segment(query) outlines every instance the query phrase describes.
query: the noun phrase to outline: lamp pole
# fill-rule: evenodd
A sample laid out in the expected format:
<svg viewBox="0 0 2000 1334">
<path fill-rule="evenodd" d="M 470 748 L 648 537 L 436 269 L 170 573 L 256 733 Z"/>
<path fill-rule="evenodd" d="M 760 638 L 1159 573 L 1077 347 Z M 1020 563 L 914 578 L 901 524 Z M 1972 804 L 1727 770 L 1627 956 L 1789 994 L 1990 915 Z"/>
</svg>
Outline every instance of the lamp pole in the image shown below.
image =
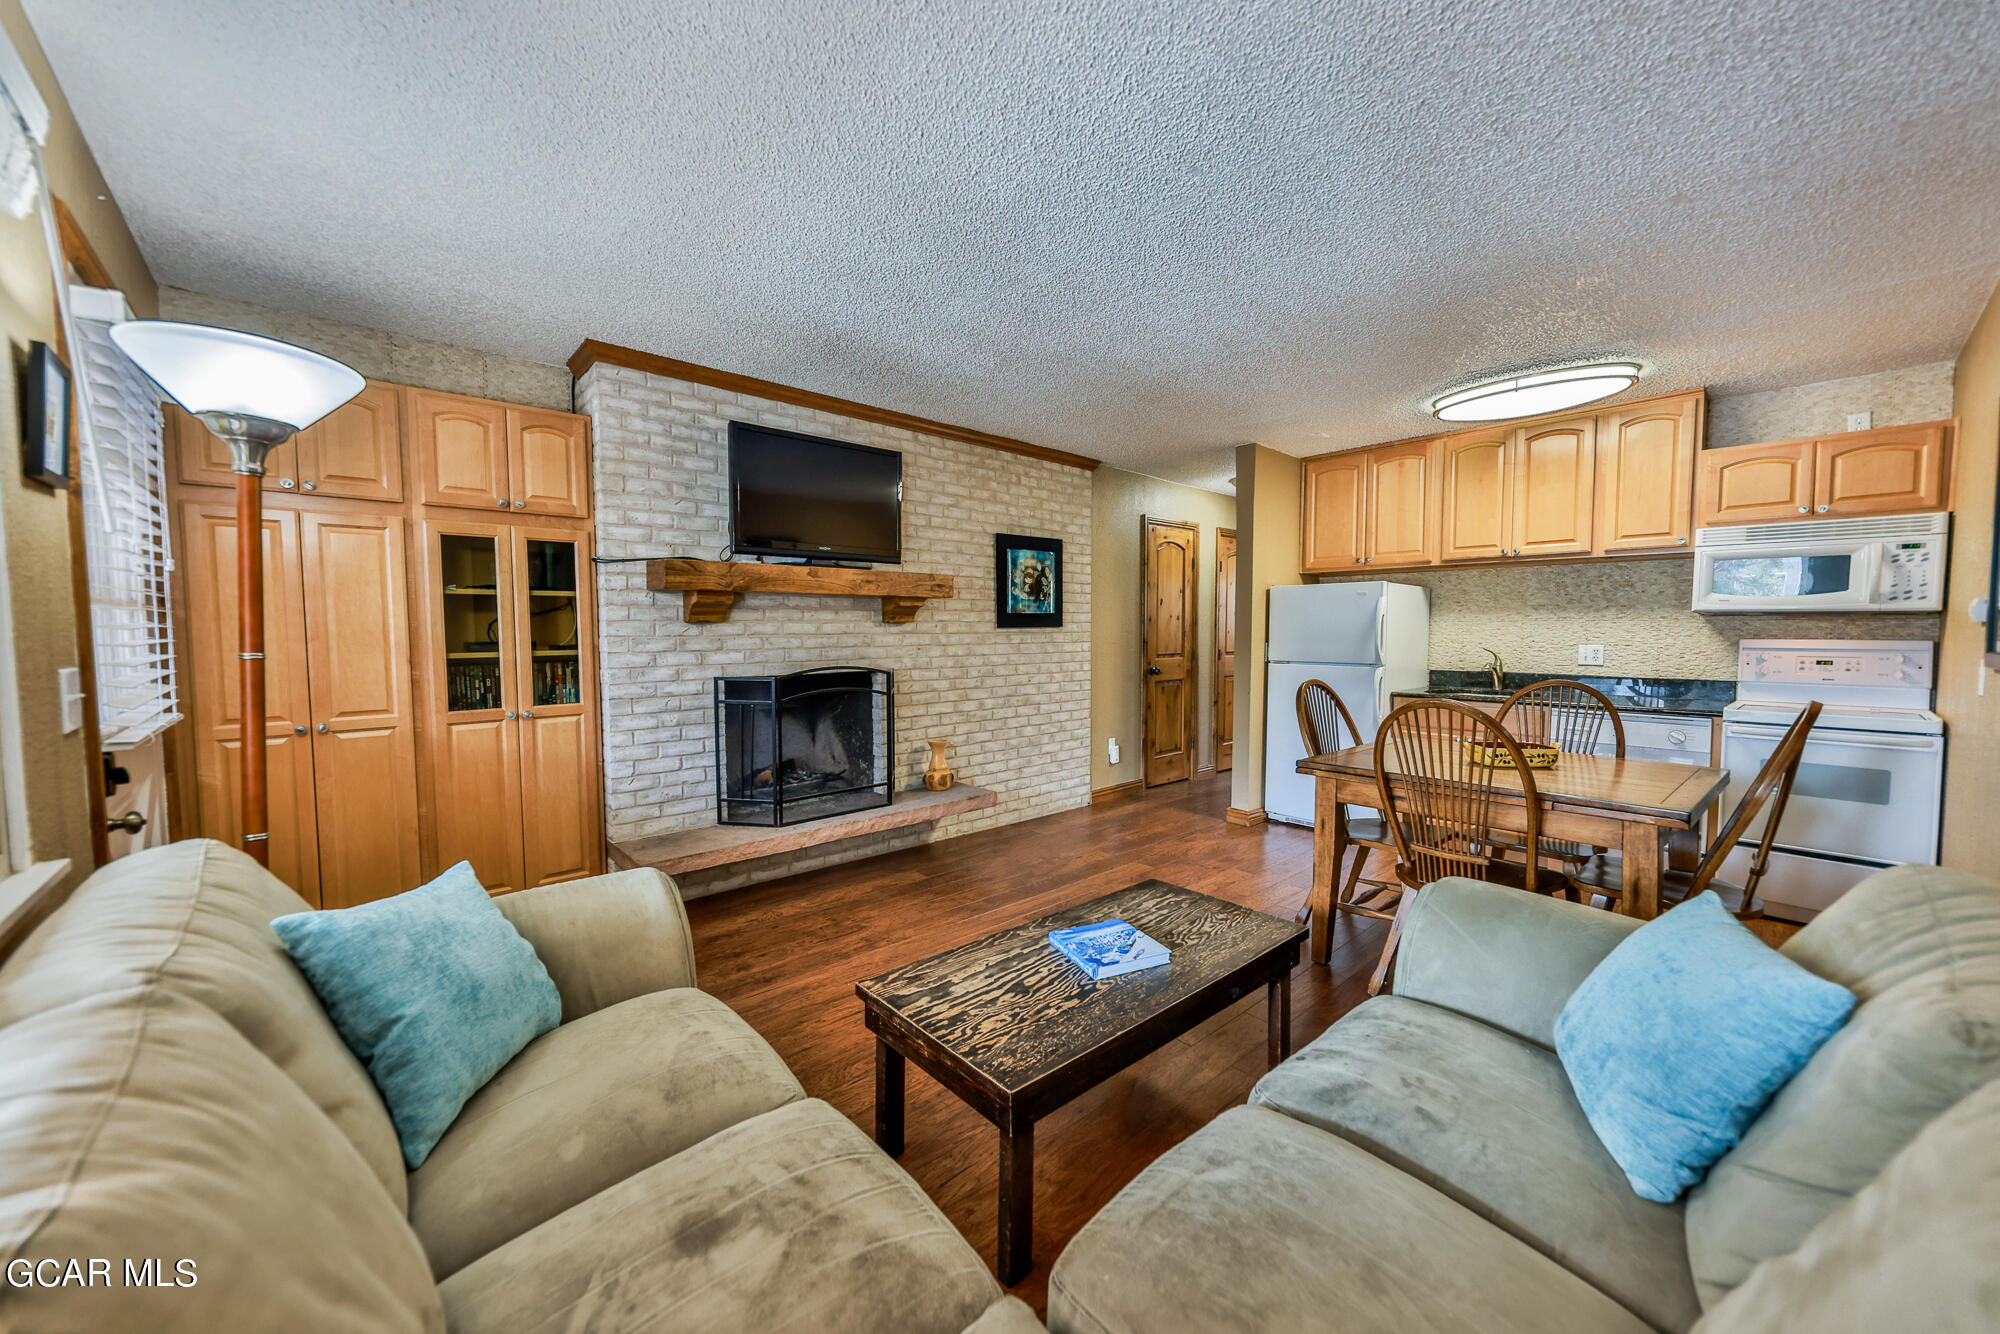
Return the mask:
<svg viewBox="0 0 2000 1334">
<path fill-rule="evenodd" d="M 264 640 L 264 559 L 262 535 L 261 481 L 269 452 L 294 434 L 290 425 L 270 419 L 228 412 L 205 412 L 198 415 L 205 425 L 229 446 L 235 485 L 239 615 L 241 828 L 240 841 L 244 850 L 260 864 L 269 865 L 268 795 L 266 771 L 266 687 Z"/>
</svg>

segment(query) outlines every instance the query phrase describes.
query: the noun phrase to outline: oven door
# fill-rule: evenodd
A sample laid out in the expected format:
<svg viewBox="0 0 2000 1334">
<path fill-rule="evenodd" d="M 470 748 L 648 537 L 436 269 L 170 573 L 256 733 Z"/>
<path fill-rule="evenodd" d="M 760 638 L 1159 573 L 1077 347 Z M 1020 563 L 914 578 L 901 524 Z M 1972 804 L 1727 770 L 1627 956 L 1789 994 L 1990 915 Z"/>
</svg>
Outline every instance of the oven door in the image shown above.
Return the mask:
<svg viewBox="0 0 2000 1334">
<path fill-rule="evenodd" d="M 1934 862 L 1938 846 L 1944 738 L 1938 735 L 1916 735 L 1816 728 L 1809 737 L 1775 845 L 1786 849 L 1893 864 Z M 1720 810 L 1732 811 L 1784 735 L 1783 726 L 1729 722 L 1724 725 L 1723 761 L 1731 780 Z M 1749 843 L 1761 839 L 1770 808 L 1768 804 L 1743 837 Z"/>
<path fill-rule="evenodd" d="M 1779 547 L 1719 547 L 1697 550 L 1693 610 L 1700 612 L 1741 612 L 1774 611 L 1821 612 L 1864 610 L 1876 606 L 1881 554 L 1880 543 L 1863 541 L 1843 544 L 1803 544 Z"/>
</svg>

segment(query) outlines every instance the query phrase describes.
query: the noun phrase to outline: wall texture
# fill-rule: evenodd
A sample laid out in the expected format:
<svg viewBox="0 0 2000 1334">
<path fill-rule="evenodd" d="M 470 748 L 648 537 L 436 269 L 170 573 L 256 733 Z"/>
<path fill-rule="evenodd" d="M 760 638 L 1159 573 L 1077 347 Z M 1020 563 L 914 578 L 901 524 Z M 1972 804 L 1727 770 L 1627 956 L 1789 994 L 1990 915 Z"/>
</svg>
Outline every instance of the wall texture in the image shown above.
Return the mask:
<svg viewBox="0 0 2000 1334">
<path fill-rule="evenodd" d="M 1075 468 L 627 369 L 599 364 L 578 382 L 579 405 L 593 420 L 598 553 L 606 561 L 665 555 L 717 558 L 727 545 L 727 422 L 745 420 L 897 450 L 904 455 L 903 568 L 954 575 L 957 596 L 929 604 L 908 625 L 883 625 L 876 600 L 833 597 L 750 595 L 720 624 L 685 624 L 678 595 L 649 593 L 639 563 L 602 563 L 598 572 L 608 836 L 617 841 L 714 822 L 712 678 L 843 664 L 887 668 L 896 674 L 897 786 L 919 785 L 929 737 L 946 738 L 959 780 L 998 791 L 997 807 L 941 821 L 934 836 L 945 837 L 1087 804 L 1090 790 L 1090 692 L 1093 573 L 1091 474 Z M 1065 542 L 1064 625 L 1054 629 L 996 629 L 993 538 L 996 531 L 1055 537 Z M 922 828 L 884 837 L 859 839 L 687 877 L 682 889 L 698 894 L 874 854 L 926 838 Z"/>
<path fill-rule="evenodd" d="M 1986 596 L 1995 531 L 1996 468 L 2000 466 L 2000 292 L 1996 292 L 1969 336 L 1956 363 L 1955 401 L 1960 423 L 1957 472 L 1959 506 L 1955 522 L 1949 588 L 1938 667 L 1937 709 L 1948 725 L 1948 749 L 1941 861 L 1945 865 L 1990 876 L 2000 873 L 2000 822 L 1995 819 L 1996 801 L 2000 801 L 2000 678 L 1983 666 L 1984 626 L 1972 620 L 1965 610 L 1974 598 Z"/>
<path fill-rule="evenodd" d="M 160 289 L 160 313 L 163 318 L 228 327 L 281 339 L 338 359 L 369 378 L 559 410 L 571 411 L 571 382 L 567 369 L 410 336 L 168 287 Z"/>
<path fill-rule="evenodd" d="M 1848 412 L 1872 411 L 1872 426 L 1883 427 L 1935 420 L 1952 415 L 1953 362 L 1941 361 L 1912 367 L 1755 393 L 1711 398 L 1705 444 L 1713 448 L 1845 432 Z"/>
<path fill-rule="evenodd" d="M 1195 523 L 1200 529 L 1196 623 L 1198 668 L 1196 725 L 1198 766 L 1211 768 L 1214 762 L 1215 585 L 1218 529 L 1233 529 L 1237 514 L 1236 498 L 1114 468 L 1101 468 L 1092 474 L 1092 550 L 1095 611 L 1092 618 L 1091 693 L 1092 738 L 1091 786 L 1099 789 L 1142 779 L 1142 732 L 1143 520 L 1148 517 Z M 1106 738 L 1117 736 L 1122 752 L 1118 765 L 1108 763 Z"/>
<path fill-rule="evenodd" d="M 1238 534 L 1237 676 L 1234 763 L 1231 786 L 1231 809 L 1246 812 L 1262 810 L 1265 700 L 1265 652 L 1269 587 L 1302 582 L 1298 569 L 1302 468 L 1298 459 L 1256 444 L 1237 446 Z"/>
</svg>

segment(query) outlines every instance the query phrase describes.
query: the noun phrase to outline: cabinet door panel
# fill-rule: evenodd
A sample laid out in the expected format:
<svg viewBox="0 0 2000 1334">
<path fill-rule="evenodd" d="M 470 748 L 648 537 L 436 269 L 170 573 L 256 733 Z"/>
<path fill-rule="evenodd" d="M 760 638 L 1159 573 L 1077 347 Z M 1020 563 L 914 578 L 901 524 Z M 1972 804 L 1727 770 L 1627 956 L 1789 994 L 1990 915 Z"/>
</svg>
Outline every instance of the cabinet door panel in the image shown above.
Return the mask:
<svg viewBox="0 0 2000 1334">
<path fill-rule="evenodd" d="M 1591 550 L 1593 529 L 1595 456 L 1595 418 L 1584 418 L 1517 430 L 1511 443 L 1513 462 L 1510 551 L 1515 556 L 1543 556 L 1587 553 Z"/>
<path fill-rule="evenodd" d="M 184 485 L 234 488 L 234 475 L 227 445 L 194 416 L 171 402 L 163 404 L 164 444 L 173 457 L 173 465 L 177 478 Z M 262 490 L 296 492 L 299 478 L 298 449 L 296 437 L 268 452 Z"/>
<path fill-rule="evenodd" d="M 1304 466 L 1301 571 L 1326 571 L 1358 566 L 1364 553 L 1364 518 L 1366 494 L 1366 464 L 1363 454 L 1329 456 L 1308 461 Z"/>
<path fill-rule="evenodd" d="M 317 820 L 312 746 L 307 736 L 295 735 L 288 726 L 282 733 L 267 734 L 265 755 L 268 826 L 267 868 L 315 908 L 341 906 L 323 901 L 320 877 L 320 843 Z M 241 847 L 241 743 L 234 728 L 226 737 L 203 741 L 198 764 L 202 835 Z"/>
<path fill-rule="evenodd" d="M 415 813 L 417 806 L 413 703 L 411 693 L 403 519 L 398 516 L 345 512 L 300 514 L 305 579 L 307 636 L 323 906 L 349 906 L 414 887 L 422 879 Z"/>
<path fill-rule="evenodd" d="M 301 487 L 319 495 L 355 499 L 397 502 L 403 499 L 401 401 L 397 386 L 370 381 L 357 397 L 299 435 L 298 442 L 306 475 Z"/>
<path fill-rule="evenodd" d="M 419 481 L 419 499 L 426 504 L 495 511 L 506 507 L 509 486 L 507 452 L 507 411 L 503 404 L 413 388 L 407 392 L 410 432 Z"/>
<path fill-rule="evenodd" d="M 589 513 L 589 478 L 586 421 L 570 414 L 509 408 L 507 416 L 510 459 L 510 495 L 515 510 L 534 514 L 583 517 Z"/>
<path fill-rule="evenodd" d="M 1437 559 L 1436 513 L 1431 488 L 1435 448 L 1431 441 L 1370 451 L 1368 459 L 1367 555 L 1369 564 L 1429 564 Z"/>
<path fill-rule="evenodd" d="M 593 874 L 601 849 L 594 795 L 598 780 L 589 759 L 593 749 L 589 720 L 577 712 L 537 709 L 521 721 L 523 887 L 529 888 Z"/>
<path fill-rule="evenodd" d="M 590 545 L 584 534 L 556 529 L 517 528 L 512 531 L 516 678 L 520 683 L 520 755 L 523 865 L 522 882 L 528 888 L 603 870 L 602 797 L 597 733 L 594 721 L 595 676 Z"/>
<path fill-rule="evenodd" d="M 1681 399 L 1602 416 L 1598 431 L 1598 496 L 1596 550 L 1600 553 L 1679 549 L 1692 543 L 1694 477 L 1704 399 L 1698 394 Z"/>
<path fill-rule="evenodd" d="M 1813 472 L 1810 441 L 1702 450 L 1698 491 L 1698 521 L 1702 526 L 1757 522 L 1796 521 L 1812 512 Z"/>
<path fill-rule="evenodd" d="M 1941 509 L 1946 501 L 1944 424 L 1934 424 L 1866 432 L 1815 441 L 1815 513 L 1832 517 L 1887 513 L 1905 513 Z"/>
<path fill-rule="evenodd" d="M 524 888 L 522 864 L 522 808 L 516 719 L 493 717 L 448 721 L 436 730 L 433 758 L 437 796 L 434 805 L 436 864 L 439 870 L 468 859 L 481 883 L 493 894 Z"/>
<path fill-rule="evenodd" d="M 1507 554 L 1510 482 L 1507 465 L 1510 430 L 1502 428 L 1450 438 L 1441 444 L 1442 522 L 1440 558 L 1447 561 L 1498 558 Z"/>
</svg>

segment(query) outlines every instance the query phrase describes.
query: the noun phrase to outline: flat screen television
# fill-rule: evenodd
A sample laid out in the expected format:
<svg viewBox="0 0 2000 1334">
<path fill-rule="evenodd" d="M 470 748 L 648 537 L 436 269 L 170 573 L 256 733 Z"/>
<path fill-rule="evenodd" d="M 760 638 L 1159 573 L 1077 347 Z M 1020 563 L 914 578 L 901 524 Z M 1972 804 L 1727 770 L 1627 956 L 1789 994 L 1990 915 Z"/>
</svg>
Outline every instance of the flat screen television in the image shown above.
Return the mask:
<svg viewBox="0 0 2000 1334">
<path fill-rule="evenodd" d="M 729 427 L 731 549 L 734 554 L 899 564 L 902 455 L 897 452 L 733 421 Z"/>
</svg>

